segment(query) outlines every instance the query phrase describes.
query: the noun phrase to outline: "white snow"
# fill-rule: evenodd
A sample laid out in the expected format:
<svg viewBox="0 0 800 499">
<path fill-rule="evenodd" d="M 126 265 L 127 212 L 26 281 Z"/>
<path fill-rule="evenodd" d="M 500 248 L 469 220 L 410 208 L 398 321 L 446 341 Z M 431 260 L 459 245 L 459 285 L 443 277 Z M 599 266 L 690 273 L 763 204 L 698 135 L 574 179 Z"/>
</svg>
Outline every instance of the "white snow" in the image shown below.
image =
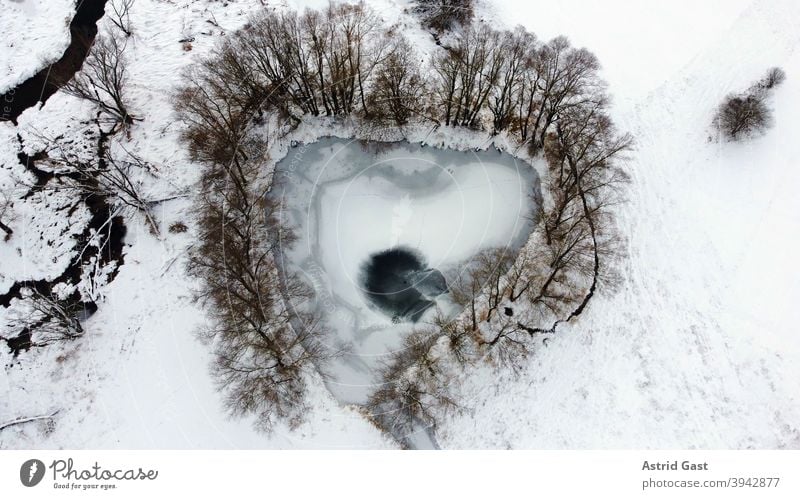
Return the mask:
<svg viewBox="0 0 800 499">
<path fill-rule="evenodd" d="M 60 58 L 70 41 L 69 24 L 75 11 L 75 0 L 5 0 L 2 5 L 2 16 L 0 16 L 0 32 L 4 34 L 0 39 L 0 95 L 4 93 L 25 79 L 32 76 L 44 67 Z"/>
<path fill-rule="evenodd" d="M 800 342 L 798 335 L 800 283 L 793 265 L 799 236 L 800 134 L 800 5 L 794 0 L 721 0 L 644 3 L 633 0 L 539 2 L 526 4 L 509 0 L 479 2 L 478 16 L 501 27 L 523 24 L 544 39 L 563 34 L 598 54 L 615 99 L 614 120 L 638 140 L 628 166 L 632 177 L 627 203 L 617 211 L 627 250 L 618 293 L 601 292 L 577 322 L 561 328 L 518 375 L 489 365 L 465 372 L 458 402 L 466 410 L 448 416 L 436 426 L 438 443 L 444 448 L 639 448 L 800 448 Z M 192 223 L 190 192 L 199 172 L 177 140 L 180 128 L 171 111 L 172 92 L 185 66 L 206 55 L 225 33 L 245 23 L 249 13 L 264 7 L 259 0 L 233 2 L 137 0 L 132 13 L 135 34 L 129 48 L 133 112 L 142 118 L 122 144 L 160 168 L 160 180 L 146 187 L 154 198 L 181 196 L 158 207 L 163 237 L 153 237 L 139 217 L 128 213 L 125 262 L 115 280 L 100 291 L 100 310 L 86 322 L 87 336 L 60 349 L 34 349 L 13 359 L 6 349 L 0 350 L 0 421 L 59 412 L 54 424 L 33 423 L 2 430 L 0 448 L 156 447 L 160 448 L 303 447 L 390 447 L 394 445 L 350 406 L 339 404 L 314 375 L 307 422 L 298 429 L 281 428 L 269 437 L 253 432 L 248 421 L 229 421 L 208 372 L 209 350 L 193 334 L 206 318 L 182 267 L 194 233 L 170 234 L 166 228 L 174 222 Z M 0 23 L 0 88 L 9 88 L 59 56 L 67 42 L 72 0 L 7 2 Z M 44 244 L 72 224 L 53 212 L 61 201 L 43 197 L 20 204 L 16 224 L 31 229 L 0 245 L 0 289 L 16 280 L 58 275 L 73 248 Z M 774 64 L 784 67 L 789 78 L 774 94 L 775 126 L 763 137 L 739 145 L 708 141 L 712 109 L 727 92 L 744 88 Z M 0 123 L 0 189 L 12 178 L 25 177 L 17 162 L 16 133 L 33 142 L 27 128 L 77 135 L 70 123 L 85 115 L 84 105 L 58 93 L 42 109 L 25 112 L 18 127 Z M 403 10 L 409 3 L 382 0 L 374 5 L 388 22 L 397 22 L 426 55 L 436 47 Z M 444 129 L 415 135 L 411 140 L 463 150 L 490 143 L 486 134 Z M 401 191 L 391 191 L 374 217 L 405 219 Z M 417 230 L 378 234 L 381 241 L 420 236 Z M 297 138 L 316 140 L 325 128 L 300 129 Z M 349 184 L 348 194 L 368 187 L 366 179 Z M 354 206 L 338 188 L 348 218 Z M 193 36 L 192 50 L 178 40 Z M 8 311 L 0 307 L 0 328 Z"/>
<path fill-rule="evenodd" d="M 627 204 L 619 208 L 620 224 L 628 240 L 619 293 L 601 295 L 575 325 L 564 328 L 536 354 L 519 378 L 486 369 L 471 376 L 461 394 L 468 411 L 441 424 L 437 436 L 442 447 L 600 448 L 800 448 L 800 340 L 798 334 L 800 286 L 793 258 L 800 238 L 800 201 L 794 189 L 799 184 L 800 82 L 799 32 L 800 4 L 791 0 L 759 1 L 719 3 L 713 11 L 685 8 L 681 1 L 662 4 L 664 25 L 628 9 L 632 1 L 603 2 L 603 8 L 626 15 L 606 15 L 590 30 L 566 20 L 578 7 L 549 16 L 554 7 L 525 14 L 517 3 L 513 21 L 566 34 L 576 40 L 597 39 L 598 52 L 620 103 L 613 114 L 623 130 L 632 131 L 638 142 L 628 167 L 633 177 Z M 710 143 L 708 126 L 715 106 L 728 91 L 744 89 L 773 65 L 783 66 L 789 77 L 774 95 L 775 125 L 765 136 L 744 144 Z M 658 74 L 667 81 L 653 90 L 636 54 L 653 45 L 672 48 L 677 44 L 679 60 Z M 641 22 L 643 44 L 615 42 L 618 30 Z M 626 102 L 625 88 L 640 84 L 641 97 Z M 612 75 L 627 75 L 631 81 L 618 87 Z M 671 28 L 678 17 L 686 19 L 681 30 Z M 687 22 L 704 28 L 702 34 L 688 28 Z M 501 12 L 511 13 L 511 3 L 502 2 Z M 684 44 L 684 35 L 699 45 Z"/>
<path fill-rule="evenodd" d="M 251 420 L 230 420 L 209 371 L 210 351 L 195 335 L 206 319 L 202 306 L 191 299 L 195 284 L 185 274 L 185 258 L 193 233 L 171 234 L 167 228 L 175 222 L 192 223 L 190 192 L 201 168 L 187 159 L 184 146 L 178 144 L 179 124 L 174 119 L 171 99 L 183 68 L 209 51 L 227 31 L 241 26 L 255 9 L 264 8 L 259 0 L 231 3 L 188 0 L 168 3 L 152 0 L 137 0 L 131 14 L 135 34 L 127 49 L 133 112 L 143 120 L 111 147 L 129 149 L 159 168 L 159 180 L 144 187 L 149 198 L 179 198 L 159 205 L 157 212 L 163 238 L 155 238 L 139 215 L 126 212 L 125 262 L 114 282 L 100 290 L 99 311 L 84 323 L 85 338 L 66 344 L 63 349 L 34 348 L 13 358 L 6 347 L 0 350 L 3 372 L 0 376 L 0 421 L 12 421 L 22 414 L 42 415 L 60 411 L 53 425 L 46 420 L 5 429 L 0 434 L 0 448 L 396 448 L 396 444 L 363 417 L 357 408 L 342 405 L 326 390 L 317 373 L 308 373 L 309 405 L 304 423 L 297 429 L 282 425 L 267 435 L 254 431 Z M 20 118 L 19 128 L 2 122 L 2 140 L 13 147 L 2 147 L 0 182 L 4 182 L 6 168 L 24 176 L 14 151 L 14 134 L 19 133 L 31 144 L 37 140 L 32 132 L 81 140 L 80 131 L 93 126 L 81 125 L 86 104 L 59 92 L 40 109 L 29 109 Z M 21 243 L 17 231 L 9 243 L 0 242 L 0 270 L 5 288 L 15 279 L 41 278 L 60 274 L 67 264 L 69 254 L 57 254 L 47 245 L 22 247 L 29 258 L 5 260 Z M 54 229 L 30 224 L 31 234 L 46 240 L 59 234 Z M 44 211 L 37 215 L 33 208 L 30 216 L 47 217 L 55 227 L 68 222 Z M 0 332 L 15 310 L 0 308 Z M 193 35 L 192 50 L 186 51 L 178 40 Z M 106 17 L 100 21 L 101 32 L 111 24 Z M 28 224 L 26 217 L 16 217 L 20 225 Z M 69 235 L 59 240 L 70 244 Z"/>
<path fill-rule="evenodd" d="M 81 232 L 89 217 L 88 211 L 83 204 L 77 203 L 70 194 L 51 189 L 36 192 L 22 199 L 35 181 L 35 177 L 22 166 L 16 155 L 22 151 L 15 135 L 18 131 L 9 122 L 0 123 L 0 155 L 0 190 L 13 201 L 12 215 L 3 220 L 14 231 L 14 235 L 8 242 L 0 242 L 0 294 L 6 293 L 16 281 L 26 280 L 53 279 L 61 274 L 77 251 L 74 247 L 73 236 Z"/>
<path fill-rule="evenodd" d="M 558 2 L 537 2 L 523 5 L 509 0 L 490 0 L 478 3 L 478 15 L 491 22 L 498 22 L 508 26 L 523 25 L 544 41 L 563 34 L 577 46 L 586 47 L 598 56 L 605 69 L 605 76 L 611 86 L 615 98 L 620 101 L 636 101 L 672 78 L 682 67 L 705 47 L 726 32 L 751 2 L 750 0 L 674 0 L 667 2 L 643 2 L 636 0 L 608 0 L 601 2 L 586 0 L 562 0 Z"/>
</svg>

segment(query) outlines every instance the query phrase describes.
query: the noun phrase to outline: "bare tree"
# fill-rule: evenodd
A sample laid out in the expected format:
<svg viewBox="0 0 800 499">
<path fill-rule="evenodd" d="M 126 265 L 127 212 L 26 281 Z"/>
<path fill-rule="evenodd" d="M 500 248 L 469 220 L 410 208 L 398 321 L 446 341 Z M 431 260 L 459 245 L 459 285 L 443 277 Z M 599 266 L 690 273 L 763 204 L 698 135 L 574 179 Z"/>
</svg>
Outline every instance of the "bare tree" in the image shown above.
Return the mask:
<svg viewBox="0 0 800 499">
<path fill-rule="evenodd" d="M 502 33 L 482 25 L 467 30 L 455 46 L 448 49 L 433 61 L 434 69 L 438 76 L 436 93 L 445 124 L 477 128 L 480 124 L 481 113 L 485 108 L 490 93 L 497 82 L 503 65 L 504 47 L 501 43 Z"/>
<path fill-rule="evenodd" d="M 112 23 L 120 29 L 124 33 L 126 37 L 130 37 L 133 33 L 133 31 L 130 19 L 130 10 L 136 0 L 110 0 L 106 5 L 110 8 L 110 12 L 107 14 Z"/>
<path fill-rule="evenodd" d="M 475 360 L 479 353 L 479 348 L 481 341 L 479 331 L 471 328 L 469 323 L 462 320 L 449 318 L 438 312 L 432 321 L 432 324 L 441 339 L 442 335 L 446 339 L 447 351 L 459 365 L 465 365 Z"/>
<path fill-rule="evenodd" d="M 477 331 L 479 322 L 484 321 L 489 322 L 507 293 L 505 277 L 514 264 L 514 256 L 509 248 L 500 247 L 483 250 L 459 267 L 455 276 L 451 279 L 449 287 L 450 295 L 454 302 L 466 308 L 470 314 L 471 331 Z"/>
<path fill-rule="evenodd" d="M 368 97 L 369 108 L 371 112 L 369 118 L 378 122 L 400 126 L 406 125 L 413 117 L 427 117 L 429 112 L 424 108 L 428 98 L 425 82 L 419 70 L 419 58 L 412 47 L 404 37 L 397 37 L 388 55 L 380 62 L 375 75 L 375 79 Z"/>
<path fill-rule="evenodd" d="M 136 118 L 129 113 L 126 90 L 127 80 L 126 59 L 124 53 L 127 42 L 120 40 L 120 36 L 110 33 L 96 38 L 91 50 L 80 71 L 62 87 L 65 92 L 93 103 L 100 108 L 102 112 L 111 117 L 113 121 L 127 125 L 132 124 Z"/>
<path fill-rule="evenodd" d="M 568 321 L 580 315 L 595 293 L 600 282 L 606 275 L 610 281 L 613 270 L 609 256 L 613 253 L 616 241 L 616 232 L 608 209 L 619 201 L 618 190 L 627 180 L 627 175 L 618 167 L 616 159 L 632 146 L 632 137 L 618 134 L 605 111 L 607 105 L 605 98 L 594 102 L 572 107 L 559 118 L 555 133 L 551 135 L 552 145 L 548 146 L 549 188 L 553 202 L 543 218 L 549 270 L 539 276 L 540 282 L 531 288 L 531 300 L 534 305 L 541 305 L 558 317 L 550 331 L 559 323 Z"/>
<path fill-rule="evenodd" d="M 416 67 L 416 57 L 406 41 L 378 28 L 374 14 L 362 5 L 332 5 L 321 11 L 267 13 L 255 18 L 190 75 L 190 82 L 179 93 L 178 111 L 188 126 L 185 136 L 193 156 L 205 164 L 200 212 L 202 244 L 196 248 L 190 268 L 204 285 L 202 296 L 210 301 L 214 321 L 210 332 L 218 357 L 215 367 L 234 414 L 255 413 L 266 429 L 279 419 L 297 419 L 305 390 L 303 371 L 322 358 L 312 339 L 319 331 L 318 319 L 299 314 L 292 304 L 305 302 L 309 292 L 288 276 L 282 280 L 275 269 L 274 254 L 280 239 L 292 240 L 291 231 L 274 218 L 273 208 L 265 196 L 259 165 L 266 146 L 246 130 L 266 111 L 297 122 L 305 115 L 363 115 L 368 121 L 402 126 L 432 109 L 437 123 L 478 128 L 491 124 L 493 132 L 507 131 L 537 154 L 543 152 L 548 164 L 547 202 L 530 243 L 518 257 L 503 249 L 482 252 L 449 280 L 451 299 L 464 307 L 464 314 L 451 321 L 438 314 L 431 326 L 412 335 L 401 352 L 393 356 L 383 372 L 385 384 L 369 402 L 379 424 L 393 432 L 409 428 L 419 421 L 434 425 L 437 414 L 455 406 L 447 390 L 453 360 L 460 365 L 485 355 L 517 367 L 530 351 L 530 337 L 554 332 L 557 325 L 579 316 L 602 284 L 611 283 L 617 237 L 610 207 L 619 201 L 619 187 L 627 180 L 616 160 L 632 144 L 629 136 L 617 134 L 607 112 L 608 101 L 596 57 L 586 50 L 573 48 L 563 36 L 542 45 L 527 31 L 500 32 L 484 26 L 470 27 L 452 45 L 433 57 L 434 82 L 430 90 Z"/>
<path fill-rule="evenodd" d="M 375 13 L 363 1 L 355 4 L 332 3 L 321 11 L 309 9 L 300 15 L 294 12 L 267 12 L 254 17 L 249 24 L 231 37 L 229 52 L 241 68 L 231 75 L 236 74 L 273 107 L 278 108 L 297 121 L 302 114 L 321 115 L 347 115 L 359 108 L 365 114 L 369 113 L 367 98 L 368 84 L 379 61 L 384 58 L 390 44 L 382 29 Z M 224 53 L 212 58 L 214 62 L 233 67 L 231 62 L 220 58 Z"/>
<path fill-rule="evenodd" d="M 459 267 L 455 276 L 448 279 L 448 286 L 451 299 L 458 305 L 466 310 L 469 318 L 469 326 L 472 331 L 477 330 L 480 319 L 480 303 L 481 293 L 484 285 L 479 278 L 480 270 L 477 260 L 471 259 Z"/>
<path fill-rule="evenodd" d="M 497 83 L 493 88 L 488 103 L 488 107 L 492 114 L 493 133 L 497 133 L 514 125 L 515 112 L 520 105 L 520 101 L 525 98 L 526 90 L 526 73 L 535 72 L 529 53 L 534 53 L 537 49 L 537 41 L 535 35 L 529 33 L 521 27 L 517 27 L 513 32 L 503 32 L 501 49 L 504 54 L 501 60 L 502 64 Z"/>
<path fill-rule="evenodd" d="M 327 104 L 327 97 L 324 92 L 320 95 L 320 88 L 324 83 L 324 76 L 321 72 L 322 56 L 325 49 L 319 45 L 328 40 L 327 27 L 318 11 L 307 11 L 301 19 L 295 12 L 278 13 L 267 12 L 251 20 L 250 25 L 232 35 L 233 58 L 243 66 L 244 81 L 251 82 L 271 105 L 279 108 L 297 120 L 301 114 L 320 115 L 322 104 Z M 330 114 L 330 109 L 325 107 L 326 114 Z"/>
<path fill-rule="evenodd" d="M 445 125 L 449 125 L 454 119 L 454 111 L 457 105 L 456 96 L 459 89 L 460 74 L 462 70 L 463 64 L 462 58 L 451 56 L 451 54 L 446 52 L 435 56 L 432 62 L 433 69 L 438 79 L 434 87 L 435 104 L 439 108 L 441 120 Z"/>
<path fill-rule="evenodd" d="M 524 116 L 531 122 L 525 124 L 528 140 L 530 140 L 534 151 L 539 151 L 543 147 L 546 135 L 550 132 L 557 118 L 570 108 L 603 99 L 604 85 L 598 75 L 600 66 L 596 56 L 587 50 L 573 48 L 565 37 L 556 37 L 541 48 L 535 60 L 537 66 L 535 70 L 539 74 L 538 87 L 538 110 Z"/>
<path fill-rule="evenodd" d="M 225 393 L 228 409 L 235 415 L 253 414 L 257 417 L 259 429 L 268 430 L 279 420 L 297 421 L 302 418 L 305 399 L 306 376 L 315 369 L 314 363 L 322 357 L 322 349 L 318 347 L 322 330 L 317 319 L 297 312 L 298 308 L 309 295 L 309 291 L 292 278 L 282 283 L 274 263 L 273 254 L 279 244 L 288 244 L 292 237 L 289 230 L 278 226 L 274 206 L 264 195 L 256 196 L 250 191 L 252 175 L 258 167 L 240 165 L 231 167 L 225 185 L 212 180 L 213 190 L 204 190 L 205 200 L 201 209 L 201 244 L 191 255 L 190 272 L 202 281 L 201 298 L 209 304 L 212 324 L 205 334 L 214 341 L 215 360 L 213 370 L 217 377 L 219 388 Z M 248 176 L 241 176 L 233 170 L 243 172 Z"/>
<path fill-rule="evenodd" d="M 503 248 L 483 252 L 464 265 L 450 281 L 451 299 L 466 308 L 460 327 L 467 327 L 494 356 L 515 368 L 528 352 L 527 337 L 554 332 L 557 325 L 579 316 L 591 301 L 601 283 L 611 284 L 614 280 L 614 260 L 618 237 L 609 210 L 620 200 L 619 191 L 627 179 L 616 160 L 631 147 L 631 136 L 617 134 L 606 112 L 606 99 L 600 98 L 596 101 L 567 107 L 557 119 L 555 129 L 548 136 L 545 151 L 549 169 L 547 187 L 549 200 L 534 232 L 532 241 L 515 257 Z M 514 306 L 521 298 L 528 303 L 523 307 Z"/>
<path fill-rule="evenodd" d="M 159 233 L 158 225 L 155 220 L 151 207 L 153 203 L 142 194 L 142 176 L 154 176 L 155 170 L 153 166 L 126 149 L 124 158 L 116 158 L 110 154 L 94 168 L 90 167 L 80 170 L 81 175 L 87 178 L 93 178 L 95 182 L 82 184 L 82 188 L 86 193 L 90 193 L 94 190 L 97 195 L 112 196 L 117 202 L 132 208 L 142 213 L 155 234 Z"/>
<path fill-rule="evenodd" d="M 328 86 L 332 100 L 341 114 L 350 114 L 359 103 L 364 114 L 369 115 L 366 99 L 365 83 L 370 77 L 379 60 L 383 58 L 389 43 L 388 37 L 379 36 L 379 19 L 371 9 L 365 6 L 363 2 L 355 4 L 330 4 L 326 11 L 330 28 L 330 38 L 329 49 L 326 53 L 327 58 Z"/>
<path fill-rule="evenodd" d="M 541 47 L 535 37 L 520 27 L 513 31 L 498 32 L 483 25 L 466 30 L 458 42 L 433 59 L 433 68 L 436 75 L 435 90 L 436 103 L 444 124 L 480 128 L 485 124 L 484 114 L 490 114 L 493 133 L 508 129 L 516 133 L 523 142 L 529 142 L 534 155 L 541 150 L 547 133 L 551 132 L 559 116 L 571 107 L 596 100 L 604 95 L 604 85 L 598 76 L 599 64 L 595 56 L 585 49 L 574 49 L 566 38 L 558 37 Z"/>
<path fill-rule="evenodd" d="M 187 83 L 178 90 L 175 101 L 179 118 L 187 125 L 182 138 L 188 145 L 192 158 L 209 165 L 219 165 L 230 161 L 237 153 L 239 145 L 245 140 L 247 127 L 258 114 L 262 105 L 268 103 L 262 97 L 262 87 L 246 75 L 253 73 L 237 59 L 234 45 L 225 44 L 219 52 L 204 60 L 197 66 L 190 68 L 185 75 Z"/>
<path fill-rule="evenodd" d="M 410 432 L 417 424 L 436 425 L 438 415 L 444 411 L 457 409 L 457 405 L 448 391 L 449 376 L 441 357 L 435 354 L 433 347 L 438 338 L 433 330 L 417 330 L 406 337 L 403 342 L 403 346 L 389 361 L 382 372 L 383 386 L 371 396 L 368 405 L 373 418 L 380 427 L 396 435 L 400 435 Z"/>
<path fill-rule="evenodd" d="M 293 243 L 293 233 L 277 216 L 277 207 L 267 195 L 269 183 L 263 176 L 263 153 L 267 148 L 262 139 L 246 135 L 247 113 L 242 109 L 232 111 L 231 100 L 216 102 L 212 93 L 202 92 L 181 102 L 191 106 L 180 111 L 199 129 L 218 122 L 227 129 L 216 136 L 216 141 L 235 140 L 239 142 L 214 145 L 215 150 L 232 152 L 227 159 L 217 153 L 201 156 L 206 163 L 206 169 L 202 177 L 198 211 L 200 242 L 190 254 L 189 272 L 201 282 L 198 298 L 208 304 L 211 322 L 204 334 L 214 345 L 215 358 L 212 368 L 229 410 L 234 415 L 255 415 L 259 429 L 269 431 L 279 421 L 298 422 L 303 418 L 307 377 L 316 371 L 315 363 L 325 358 L 320 340 L 324 332 L 317 318 L 301 311 L 311 291 L 293 276 L 280 276 L 275 261 L 275 252 Z"/>
</svg>

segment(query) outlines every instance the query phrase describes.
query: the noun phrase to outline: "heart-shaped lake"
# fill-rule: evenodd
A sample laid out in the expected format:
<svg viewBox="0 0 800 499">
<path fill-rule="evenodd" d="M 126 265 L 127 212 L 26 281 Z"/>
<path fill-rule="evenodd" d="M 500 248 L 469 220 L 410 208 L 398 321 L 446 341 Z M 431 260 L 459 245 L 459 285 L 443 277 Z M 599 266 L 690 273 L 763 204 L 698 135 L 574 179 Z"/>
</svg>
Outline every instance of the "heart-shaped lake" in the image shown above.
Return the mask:
<svg viewBox="0 0 800 499">
<path fill-rule="evenodd" d="M 436 311 L 452 317 L 460 311 L 449 299 L 447 283 L 459 266 L 484 249 L 503 246 L 517 252 L 529 236 L 540 204 L 539 177 L 530 165 L 496 149 L 463 152 L 408 143 L 367 143 L 327 137 L 314 143 L 293 148 L 277 165 L 273 195 L 279 200 L 283 217 L 297 230 L 298 242 L 291 248 L 282 248 L 282 265 L 287 272 L 300 274 L 315 291 L 314 306 L 324 313 L 324 320 L 332 334 L 326 346 L 333 351 L 345 351 L 329 367 L 333 378 L 328 387 L 341 401 L 362 404 L 373 390 L 377 369 L 386 355 L 394 351 L 415 324 L 427 322 Z"/>
</svg>

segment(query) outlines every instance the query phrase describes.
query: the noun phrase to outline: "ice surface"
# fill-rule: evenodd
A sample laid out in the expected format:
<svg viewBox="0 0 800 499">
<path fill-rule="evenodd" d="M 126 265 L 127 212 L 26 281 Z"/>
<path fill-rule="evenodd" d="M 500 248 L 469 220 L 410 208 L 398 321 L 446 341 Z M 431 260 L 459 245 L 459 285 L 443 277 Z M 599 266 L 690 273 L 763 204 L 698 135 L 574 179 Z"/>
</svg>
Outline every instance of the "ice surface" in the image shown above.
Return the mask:
<svg viewBox="0 0 800 499">
<path fill-rule="evenodd" d="M 531 232 L 530 218 L 537 208 L 538 178 L 532 167 L 496 150 L 462 152 L 407 143 L 366 143 L 329 138 L 293 149 L 277 166 L 275 196 L 279 196 L 287 220 L 298 229 L 299 241 L 292 249 L 285 248 L 286 271 L 300 273 L 316 290 L 317 306 L 324 310 L 333 333 L 330 348 L 336 351 L 344 349 L 348 352 L 334 363 L 331 389 L 339 399 L 347 402 L 362 403 L 370 393 L 376 368 L 414 326 L 408 319 L 429 320 L 437 308 L 444 313 L 456 312 L 445 294 L 435 297 L 433 282 L 452 271 L 483 249 L 502 246 L 520 248 Z M 425 261 L 414 270 L 423 289 L 415 293 L 428 296 L 437 305 L 394 316 L 374 304 L 363 286 L 365 265 L 376 253 L 407 247 Z"/>
</svg>

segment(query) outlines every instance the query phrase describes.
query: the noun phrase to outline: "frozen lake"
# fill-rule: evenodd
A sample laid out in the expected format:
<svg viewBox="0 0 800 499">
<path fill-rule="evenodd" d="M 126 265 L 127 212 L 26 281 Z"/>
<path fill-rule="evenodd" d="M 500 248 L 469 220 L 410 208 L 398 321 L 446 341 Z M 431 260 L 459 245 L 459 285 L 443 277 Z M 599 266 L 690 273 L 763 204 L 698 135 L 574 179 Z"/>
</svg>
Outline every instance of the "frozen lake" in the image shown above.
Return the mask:
<svg viewBox="0 0 800 499">
<path fill-rule="evenodd" d="M 438 311 L 451 316 L 460 312 L 448 298 L 446 283 L 460 265 L 482 250 L 494 247 L 519 248 L 529 237 L 540 199 L 538 177 L 531 166 L 495 149 L 463 152 L 408 143 L 367 143 L 327 137 L 314 143 L 293 148 L 277 165 L 273 195 L 280 199 L 282 215 L 297 229 L 298 242 L 282 254 L 285 271 L 302 276 L 315 290 L 314 306 L 322 310 L 331 335 L 327 345 L 332 352 L 343 352 L 327 367 L 332 377 L 328 384 L 334 395 L 345 403 L 364 403 L 375 388 L 377 370 L 415 325 L 424 324 Z"/>
</svg>

